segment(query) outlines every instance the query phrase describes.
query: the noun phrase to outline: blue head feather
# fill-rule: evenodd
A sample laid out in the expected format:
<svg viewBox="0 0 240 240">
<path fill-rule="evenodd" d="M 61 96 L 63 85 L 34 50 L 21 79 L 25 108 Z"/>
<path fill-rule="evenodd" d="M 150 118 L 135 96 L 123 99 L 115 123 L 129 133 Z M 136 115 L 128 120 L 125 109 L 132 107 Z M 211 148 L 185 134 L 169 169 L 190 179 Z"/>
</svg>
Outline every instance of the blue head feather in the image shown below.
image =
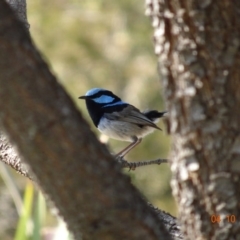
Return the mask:
<svg viewBox="0 0 240 240">
<path fill-rule="evenodd" d="M 120 101 L 122 100 L 111 92 L 111 91 L 100 88 L 95 88 L 91 89 L 84 95 L 90 97 L 92 101 L 93 101 L 96 103 L 103 104 L 104 106 L 105 107 L 118 105 L 125 104 L 127 103 Z M 106 104 L 108 105 L 105 105 Z"/>
<path fill-rule="evenodd" d="M 92 96 L 96 94 L 101 91 L 105 91 L 105 89 L 97 88 L 92 88 L 94 89 L 90 89 L 90 90 L 86 92 L 85 96 Z"/>
<path fill-rule="evenodd" d="M 87 97 L 86 100 L 86 104 L 90 115 L 96 127 L 98 124 L 100 120 L 104 113 L 108 113 L 116 111 L 119 111 L 125 108 L 128 104 L 124 102 L 117 96 L 111 92 L 111 91 L 99 88 L 93 88 L 88 91 L 85 95 Z"/>
<path fill-rule="evenodd" d="M 107 104 L 113 102 L 115 98 L 110 96 L 104 95 L 101 96 L 96 98 L 91 99 L 94 101 L 94 102 L 102 104 Z"/>
</svg>

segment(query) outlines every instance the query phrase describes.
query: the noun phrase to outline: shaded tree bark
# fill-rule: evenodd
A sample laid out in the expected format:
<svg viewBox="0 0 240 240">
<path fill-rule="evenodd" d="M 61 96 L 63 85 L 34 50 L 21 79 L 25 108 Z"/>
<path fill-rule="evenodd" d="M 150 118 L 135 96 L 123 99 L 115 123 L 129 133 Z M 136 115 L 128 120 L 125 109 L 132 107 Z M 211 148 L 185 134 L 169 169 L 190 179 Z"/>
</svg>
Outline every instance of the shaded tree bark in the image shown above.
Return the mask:
<svg viewBox="0 0 240 240">
<path fill-rule="evenodd" d="M 26 0 L 6 0 L 6 2 L 10 5 L 14 12 L 16 14 L 20 21 L 22 21 L 25 26 L 26 29 L 29 29 L 30 26 L 27 20 L 27 13 L 26 9 L 27 3 L 26 5 Z"/>
<path fill-rule="evenodd" d="M 240 19 L 239 15 L 240 9 L 240 1 L 235 1 L 169 0 L 158 1 L 148 0 L 146 14 L 151 16 L 154 29 L 155 51 L 159 58 L 159 70 L 164 87 L 164 91 L 170 118 L 169 128 L 173 138 L 172 160 L 171 167 L 173 174 L 172 185 L 174 194 L 179 206 L 179 215 L 184 235 L 189 239 L 240 239 L 240 207 L 239 203 L 240 197 L 240 127 L 239 123 L 240 117 L 239 107 L 240 103 Z M 232 222 L 228 216 L 233 216 Z"/>
<path fill-rule="evenodd" d="M 159 215 L 144 201 L 138 191 L 132 186 L 128 177 L 122 174 L 119 166 L 112 158 L 104 146 L 99 143 L 75 107 L 71 100 L 57 82 L 55 78 L 50 72 L 32 43 L 29 35 L 4 1 L 0 1 L 0 85 L 0 98 L 5 101 L 0 101 L 0 126 L 7 133 L 11 141 L 15 143 L 19 152 L 29 165 L 36 176 L 41 187 L 55 204 L 76 239 L 170 239 L 170 236 L 159 219 Z M 168 216 L 168 226 L 176 226 L 176 221 Z M 162 216 L 167 215 L 162 212 Z"/>
</svg>

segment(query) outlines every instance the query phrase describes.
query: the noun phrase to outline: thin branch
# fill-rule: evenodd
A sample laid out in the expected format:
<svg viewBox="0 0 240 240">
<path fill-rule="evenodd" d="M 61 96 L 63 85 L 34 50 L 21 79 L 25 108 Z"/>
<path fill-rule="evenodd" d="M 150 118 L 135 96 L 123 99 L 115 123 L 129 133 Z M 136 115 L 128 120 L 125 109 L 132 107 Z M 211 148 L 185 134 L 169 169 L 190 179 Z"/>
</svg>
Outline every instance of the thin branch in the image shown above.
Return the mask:
<svg viewBox="0 0 240 240">
<path fill-rule="evenodd" d="M 30 180 L 34 180 L 33 179 L 29 174 L 28 171 L 24 165 L 21 161 L 18 155 L 18 154 L 14 148 L 9 142 L 5 135 L 2 134 L 2 132 L 0 132 L 0 161 L 1 161 L 13 168 L 16 171 L 22 175 L 30 179 Z"/>
<path fill-rule="evenodd" d="M 160 159 L 152 160 L 137 162 L 129 162 L 121 158 L 120 158 L 115 159 L 119 162 L 122 168 L 129 168 L 129 170 L 134 170 L 138 167 L 139 167 L 155 164 L 159 165 L 163 163 L 167 163 L 170 161 L 167 159 Z"/>
</svg>

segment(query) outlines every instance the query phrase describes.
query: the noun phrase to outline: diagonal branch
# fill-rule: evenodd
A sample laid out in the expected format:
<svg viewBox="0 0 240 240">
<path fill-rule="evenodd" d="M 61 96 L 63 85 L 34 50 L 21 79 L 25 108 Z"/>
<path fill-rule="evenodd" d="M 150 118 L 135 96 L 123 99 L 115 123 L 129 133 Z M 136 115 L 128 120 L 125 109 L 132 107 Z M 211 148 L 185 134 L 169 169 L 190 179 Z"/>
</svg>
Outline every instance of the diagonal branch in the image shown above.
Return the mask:
<svg viewBox="0 0 240 240">
<path fill-rule="evenodd" d="M 70 230 L 76 239 L 147 239 L 151 240 L 164 239 L 171 239 L 170 235 L 156 214 L 146 203 L 139 192 L 130 182 L 128 177 L 121 173 L 121 169 L 112 158 L 106 148 L 102 146 L 91 131 L 72 101 L 52 74 L 33 44 L 28 33 L 17 19 L 5 1 L 0 1 L 0 67 L 1 71 L 0 78 L 0 99 L 5 100 L 0 102 L 0 126 L 8 135 L 11 142 L 15 144 L 22 158 L 29 164 L 41 187 L 54 203 L 65 220 Z"/>
<path fill-rule="evenodd" d="M 9 142 L 5 135 L 2 134 L 2 132 L 0 132 L 0 161 L 1 161 L 13 168 L 16 171 L 22 175 L 30 179 L 30 180 L 34 180 L 33 179 L 28 172 L 28 171 L 21 161 L 20 158 L 16 152 L 14 148 Z"/>
<path fill-rule="evenodd" d="M 27 30 L 31 27 L 30 26 L 27 20 L 26 7 L 27 3 L 26 5 L 26 0 L 6 0 L 6 1 L 13 10 L 15 14 L 16 14 L 20 21 L 22 21 L 25 26 L 25 27 Z"/>
</svg>

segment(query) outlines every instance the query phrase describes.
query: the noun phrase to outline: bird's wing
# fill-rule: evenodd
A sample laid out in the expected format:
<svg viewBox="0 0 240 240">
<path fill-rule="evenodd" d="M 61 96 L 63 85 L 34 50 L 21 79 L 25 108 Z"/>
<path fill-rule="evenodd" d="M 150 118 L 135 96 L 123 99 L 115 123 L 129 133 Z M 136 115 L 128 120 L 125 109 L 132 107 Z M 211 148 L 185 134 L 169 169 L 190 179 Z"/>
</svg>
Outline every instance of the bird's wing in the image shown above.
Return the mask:
<svg viewBox="0 0 240 240">
<path fill-rule="evenodd" d="M 105 113 L 104 116 L 109 119 L 112 120 L 127 122 L 132 123 L 138 125 L 148 126 L 161 130 L 161 129 L 143 114 L 136 108 L 134 106 L 130 105 L 129 105 L 121 111 L 119 112 Z"/>
</svg>

